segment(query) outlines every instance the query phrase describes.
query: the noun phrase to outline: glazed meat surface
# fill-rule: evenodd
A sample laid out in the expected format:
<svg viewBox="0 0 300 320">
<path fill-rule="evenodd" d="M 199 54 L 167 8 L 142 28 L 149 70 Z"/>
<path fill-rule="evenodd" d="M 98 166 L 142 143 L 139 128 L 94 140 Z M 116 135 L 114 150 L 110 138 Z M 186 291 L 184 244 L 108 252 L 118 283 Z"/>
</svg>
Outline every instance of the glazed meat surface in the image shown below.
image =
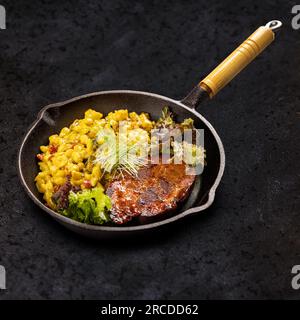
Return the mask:
<svg viewBox="0 0 300 320">
<path fill-rule="evenodd" d="M 134 177 L 127 174 L 121 178 L 113 180 L 108 186 L 107 193 L 112 199 L 111 219 L 118 224 L 123 224 L 131 220 L 135 217 L 145 218 L 149 218 L 157 216 L 173 210 L 187 197 L 192 186 L 195 180 L 195 175 L 186 175 L 186 164 L 148 164 L 147 166 L 139 170 L 138 177 Z"/>
</svg>

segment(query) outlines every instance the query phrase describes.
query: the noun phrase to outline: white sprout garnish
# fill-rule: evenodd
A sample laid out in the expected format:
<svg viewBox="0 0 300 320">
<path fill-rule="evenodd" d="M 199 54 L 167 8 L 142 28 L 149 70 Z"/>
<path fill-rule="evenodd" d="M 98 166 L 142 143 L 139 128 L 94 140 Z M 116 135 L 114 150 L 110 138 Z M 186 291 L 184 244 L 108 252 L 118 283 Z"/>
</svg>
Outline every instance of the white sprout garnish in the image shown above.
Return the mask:
<svg viewBox="0 0 300 320">
<path fill-rule="evenodd" d="M 96 151 L 94 163 L 99 163 L 104 172 L 111 174 L 115 177 L 116 175 L 120 174 L 124 177 L 124 173 L 137 177 L 139 169 L 146 165 L 148 161 L 146 157 L 138 155 L 138 151 L 141 146 L 137 143 L 133 144 L 132 146 L 128 146 L 126 139 L 123 142 L 119 135 L 118 138 L 113 131 L 114 130 L 107 129 L 104 131 L 103 129 L 97 136 L 96 141 L 100 139 L 105 141 L 100 145 Z"/>
</svg>

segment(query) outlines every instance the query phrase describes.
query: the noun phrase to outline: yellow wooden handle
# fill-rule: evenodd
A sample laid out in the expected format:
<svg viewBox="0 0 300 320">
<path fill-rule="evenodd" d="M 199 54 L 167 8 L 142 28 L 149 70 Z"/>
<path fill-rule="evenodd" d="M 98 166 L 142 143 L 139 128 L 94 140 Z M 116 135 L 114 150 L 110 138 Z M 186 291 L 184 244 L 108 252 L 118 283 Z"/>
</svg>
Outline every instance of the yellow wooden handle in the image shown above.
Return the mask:
<svg viewBox="0 0 300 320">
<path fill-rule="evenodd" d="M 234 51 L 203 80 L 199 84 L 200 87 L 208 92 L 211 98 L 215 95 L 225 86 L 259 54 L 273 41 L 275 37 L 272 26 L 271 22 L 265 26 L 260 27 L 247 39 Z"/>
</svg>

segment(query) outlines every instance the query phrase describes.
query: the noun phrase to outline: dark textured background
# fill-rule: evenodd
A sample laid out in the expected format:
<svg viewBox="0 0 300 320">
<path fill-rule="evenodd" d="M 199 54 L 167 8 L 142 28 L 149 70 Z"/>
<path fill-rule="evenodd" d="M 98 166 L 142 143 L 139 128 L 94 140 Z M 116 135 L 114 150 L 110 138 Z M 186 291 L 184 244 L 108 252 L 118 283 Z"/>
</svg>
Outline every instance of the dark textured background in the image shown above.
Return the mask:
<svg viewBox="0 0 300 320">
<path fill-rule="evenodd" d="M 218 298 L 222 299 L 245 298 L 300 298 L 300 292 L 291 289 L 291 266 L 300 263 L 300 165 L 299 156 L 300 118 L 300 30 L 296 31 L 291 28 L 291 9 L 296 1 L 128 1 L 0 0 L 7 10 L 7 30 L 0 30 L 0 154 L 0 263 L 7 269 L 7 291 L 0 291 L 0 299 L 80 299 L 195 298 Z M 164 234 L 122 243 L 96 242 L 76 236 L 53 221 L 31 202 L 21 187 L 16 171 L 16 155 L 22 136 L 42 106 L 89 92 L 110 89 L 130 89 L 154 92 L 175 98 L 181 98 L 205 75 L 257 27 L 274 18 L 282 19 L 285 25 L 275 42 L 213 101 L 202 106 L 202 113 L 216 128 L 224 143 L 227 161 L 224 177 L 218 190 L 215 204 L 201 216 L 188 219 L 170 227 Z"/>
</svg>

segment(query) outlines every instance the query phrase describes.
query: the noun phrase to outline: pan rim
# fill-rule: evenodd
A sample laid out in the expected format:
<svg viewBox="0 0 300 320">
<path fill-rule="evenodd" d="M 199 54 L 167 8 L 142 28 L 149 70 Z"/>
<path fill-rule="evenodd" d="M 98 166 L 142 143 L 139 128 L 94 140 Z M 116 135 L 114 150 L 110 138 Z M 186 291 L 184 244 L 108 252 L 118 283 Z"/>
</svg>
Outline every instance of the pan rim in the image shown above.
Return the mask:
<svg viewBox="0 0 300 320">
<path fill-rule="evenodd" d="M 213 126 L 199 113 L 194 109 L 188 107 L 178 100 L 172 99 L 168 97 L 154 93 L 132 90 L 108 90 L 106 91 L 102 91 L 94 92 L 74 97 L 70 99 L 60 102 L 47 105 L 40 110 L 35 121 L 30 126 L 22 140 L 18 155 L 18 175 L 25 190 L 33 202 L 46 212 L 53 218 L 59 222 L 79 228 L 92 231 L 103 231 L 107 232 L 111 231 L 124 232 L 145 230 L 155 228 L 174 222 L 194 213 L 200 212 L 208 208 L 214 201 L 216 190 L 219 185 L 225 169 L 225 153 L 222 141 Z M 23 175 L 21 162 L 23 149 L 28 138 L 37 125 L 42 119 L 45 112 L 51 108 L 62 107 L 75 101 L 94 96 L 109 94 L 127 94 L 125 93 L 132 94 L 150 96 L 164 100 L 176 104 L 197 116 L 209 129 L 212 133 L 217 143 L 220 154 L 220 166 L 218 174 L 213 184 L 208 193 L 208 200 L 202 205 L 197 207 L 193 207 L 167 219 L 143 225 L 133 226 L 113 226 L 91 225 L 85 224 L 71 219 L 60 214 L 49 208 L 38 199 L 32 192 L 28 186 Z"/>
</svg>

